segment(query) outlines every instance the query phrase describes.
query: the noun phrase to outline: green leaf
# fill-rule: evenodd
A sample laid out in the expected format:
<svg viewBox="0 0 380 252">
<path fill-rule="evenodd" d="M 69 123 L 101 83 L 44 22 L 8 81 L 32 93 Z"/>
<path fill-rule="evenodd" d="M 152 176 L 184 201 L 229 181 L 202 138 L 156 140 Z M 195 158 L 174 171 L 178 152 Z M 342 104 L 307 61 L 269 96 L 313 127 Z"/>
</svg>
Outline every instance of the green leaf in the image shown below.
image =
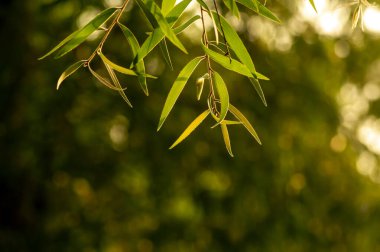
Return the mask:
<svg viewBox="0 0 380 252">
<path fill-rule="evenodd" d="M 260 85 L 259 80 L 254 77 L 253 78 L 249 78 L 250 81 L 258 94 L 262 101 L 265 106 L 267 106 L 267 102 L 266 101 L 265 96 Z"/>
<path fill-rule="evenodd" d="M 316 13 L 317 13 L 317 10 L 315 4 L 313 0 L 309 0 L 309 1 Z"/>
<path fill-rule="evenodd" d="M 233 51 L 234 51 L 237 57 L 243 64 L 247 66 L 251 73 L 255 74 L 256 72 L 255 67 L 249 53 L 244 44 L 235 30 L 227 21 L 224 17 L 220 16 L 220 21 L 224 31 L 225 37 L 225 38 Z M 215 12 L 211 12 L 213 13 L 215 19 L 219 15 Z"/>
<path fill-rule="evenodd" d="M 254 138 L 260 145 L 262 144 L 259 138 L 259 137 L 254 129 L 250 123 L 244 115 L 235 107 L 231 104 L 230 103 L 229 110 L 243 125 Z"/>
<path fill-rule="evenodd" d="M 41 60 L 47 57 L 56 51 L 64 45 L 74 37 L 77 32 L 76 30 L 75 32 L 71 34 L 68 36 L 63 40 L 56 46 L 47 53 L 41 57 L 37 59 L 40 60 Z"/>
<path fill-rule="evenodd" d="M 160 8 L 157 5 L 154 1 L 155 0 L 145 0 L 144 4 L 149 10 L 153 15 L 162 31 L 169 40 L 177 47 L 185 53 L 187 54 L 187 52 L 185 48 L 178 38 L 177 37 L 165 18 L 161 12 Z M 137 0 L 138 2 L 142 2 L 142 0 Z"/>
<path fill-rule="evenodd" d="M 243 5 L 257 13 L 277 23 L 281 23 L 281 21 L 278 17 L 262 4 L 258 1 L 252 0 L 238 0 L 236 1 Z"/>
<path fill-rule="evenodd" d="M 234 125 L 238 125 L 243 124 L 239 121 L 228 120 L 224 120 L 219 124 Z M 213 113 L 211 109 L 209 110 L 212 116 L 217 122 L 219 121 L 219 117 L 218 117 Z M 213 128 L 219 125 L 217 124 L 211 127 L 212 128 Z"/>
<path fill-rule="evenodd" d="M 192 24 L 199 19 L 201 18 L 199 17 L 201 16 L 197 15 L 192 17 L 191 18 L 181 25 L 175 28 L 174 27 L 174 31 L 177 35 L 178 34 L 182 32 Z"/>
<path fill-rule="evenodd" d="M 125 93 L 115 73 L 111 67 L 103 61 L 104 64 L 115 86 L 120 89 L 119 92 L 119 93 L 127 104 L 132 108 L 133 107 L 131 103 Z"/>
<path fill-rule="evenodd" d="M 72 36 L 70 40 L 68 40 L 58 52 L 55 58 L 59 58 L 74 49 L 82 43 L 95 31 L 102 25 L 114 14 L 117 9 L 118 8 L 110 8 L 105 10 L 98 14 L 98 15 L 82 28 L 80 30 L 76 31 L 74 35 Z"/>
<path fill-rule="evenodd" d="M 57 85 L 57 90 L 58 90 L 61 84 L 64 80 L 75 72 L 81 67 L 84 66 L 85 62 L 86 62 L 85 60 L 81 60 L 71 65 L 63 72 L 58 80 Z"/>
<path fill-rule="evenodd" d="M 223 0 L 223 1 L 225 5 L 232 13 L 232 14 L 238 18 L 240 18 L 240 13 L 235 1 L 236 0 Z"/>
<path fill-rule="evenodd" d="M 166 100 L 161 114 L 157 131 L 161 128 L 168 115 L 172 109 L 175 103 L 183 89 L 189 78 L 195 69 L 198 65 L 204 58 L 205 57 L 197 57 L 195 58 L 189 62 L 187 64 L 181 71 L 173 84 L 173 85 L 168 95 Z"/>
<path fill-rule="evenodd" d="M 227 124 L 221 124 L 220 127 L 221 125 L 221 129 L 223 137 L 223 138 L 226 148 L 228 152 L 231 157 L 235 157 L 234 156 L 232 152 L 231 144 L 229 136 L 228 129 L 226 125 Z"/>
<path fill-rule="evenodd" d="M 208 115 L 210 113 L 209 110 L 206 110 L 196 118 L 190 124 L 178 138 L 170 147 L 169 149 L 171 149 L 173 148 L 180 143 L 192 133 L 204 120 Z"/>
<path fill-rule="evenodd" d="M 138 76 L 138 73 L 130 69 L 123 67 L 119 65 L 118 65 L 110 60 L 105 56 L 103 54 L 101 51 L 98 51 L 98 54 L 104 62 L 105 63 L 111 67 L 113 69 L 118 72 L 125 74 L 125 75 Z M 154 78 L 158 78 L 157 77 L 147 74 L 145 74 L 146 77 L 156 79 Z"/>
<path fill-rule="evenodd" d="M 159 44 L 160 46 L 161 52 L 165 60 L 167 65 L 169 66 L 171 70 L 174 70 L 173 67 L 169 51 L 167 45 L 165 37 Z"/>
<path fill-rule="evenodd" d="M 124 89 L 122 88 L 118 88 L 116 87 L 112 84 L 105 78 L 100 75 L 93 70 L 89 64 L 88 67 L 88 68 L 92 75 L 100 82 L 107 87 L 113 90 L 119 91 Z"/>
<path fill-rule="evenodd" d="M 158 23 L 154 16 L 150 11 L 148 7 L 146 5 L 143 0 L 136 0 L 136 2 L 140 8 L 143 12 L 144 15 L 149 22 L 149 23 L 153 28 L 154 29 L 158 27 L 159 27 Z"/>
<path fill-rule="evenodd" d="M 211 50 L 202 44 L 203 45 L 201 45 L 206 54 L 213 60 L 222 66 L 227 69 L 248 77 L 250 80 L 261 99 L 265 106 L 267 106 L 266 100 L 259 83 L 256 77 L 266 77 L 260 74 L 260 75 L 255 76 L 250 72 L 246 66 L 235 60 Z"/>
<path fill-rule="evenodd" d="M 134 57 L 138 54 L 137 53 L 140 48 L 138 41 L 132 32 L 125 26 L 120 23 L 118 24 L 129 44 L 131 48 L 133 57 Z M 148 96 L 149 94 L 147 86 L 146 78 L 145 67 L 144 61 L 139 61 L 135 66 L 138 76 L 138 80 L 141 87 L 144 93 Z"/>
<path fill-rule="evenodd" d="M 148 37 L 144 42 L 141 47 L 131 65 L 131 67 L 135 64 L 143 59 L 151 50 L 158 45 L 160 41 L 164 38 L 164 34 L 160 28 L 156 28 Z M 166 18 L 167 21 L 171 27 L 173 26 L 190 2 L 192 0 L 184 0 L 178 4 L 171 10 Z"/>
<path fill-rule="evenodd" d="M 216 88 L 219 98 L 221 106 L 218 124 L 222 122 L 225 118 L 227 114 L 229 106 L 229 96 L 227 88 L 225 83 L 221 76 L 216 72 L 214 72 L 214 77 Z"/>
<path fill-rule="evenodd" d="M 222 66 L 227 69 L 248 77 L 253 77 L 252 73 L 249 70 L 246 66 L 239 62 L 226 56 L 225 56 L 214 51 L 201 44 L 202 47 L 206 54 L 213 60 Z"/>
<path fill-rule="evenodd" d="M 162 13 L 165 17 L 169 12 L 174 7 L 176 0 L 162 0 L 161 8 L 162 12 Z"/>
</svg>

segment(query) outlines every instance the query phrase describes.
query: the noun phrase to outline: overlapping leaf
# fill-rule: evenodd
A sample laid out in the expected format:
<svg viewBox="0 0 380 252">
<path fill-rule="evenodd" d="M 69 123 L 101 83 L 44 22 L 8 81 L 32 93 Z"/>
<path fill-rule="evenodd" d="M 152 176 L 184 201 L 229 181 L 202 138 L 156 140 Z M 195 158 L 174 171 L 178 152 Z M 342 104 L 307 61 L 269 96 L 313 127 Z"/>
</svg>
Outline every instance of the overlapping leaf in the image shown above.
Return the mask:
<svg viewBox="0 0 380 252">
<path fill-rule="evenodd" d="M 185 53 L 187 53 L 187 51 L 183 45 L 177 37 L 165 18 L 161 12 L 160 8 L 157 5 L 154 1 L 155 0 L 146 0 L 143 2 L 142 0 L 138 0 L 136 1 L 140 4 L 138 5 L 143 5 L 148 9 L 155 19 L 158 25 L 167 38 L 177 47 Z"/>
<path fill-rule="evenodd" d="M 202 57 L 199 57 L 195 58 L 189 62 L 187 64 L 181 71 L 173 84 L 165 102 L 164 107 L 161 114 L 157 131 L 161 128 L 168 115 L 172 109 L 179 96 L 188 80 L 191 75 L 200 62 L 205 58 Z"/>
<path fill-rule="evenodd" d="M 85 62 L 86 62 L 85 60 L 81 60 L 71 65 L 63 72 L 58 80 L 56 89 L 58 90 L 61 84 L 64 80 L 75 72 L 81 67 L 84 66 Z"/>
<path fill-rule="evenodd" d="M 134 58 L 137 54 L 137 53 L 140 48 L 138 41 L 134 35 L 127 27 L 120 23 L 119 22 L 119 26 L 123 33 L 131 48 L 132 54 Z M 149 94 L 147 86 L 145 70 L 145 65 L 143 61 L 139 61 L 135 66 L 138 76 L 138 80 L 141 87 L 143 91 L 146 95 L 150 95 Z"/>
<path fill-rule="evenodd" d="M 151 50 L 156 47 L 165 36 L 165 35 L 162 30 L 158 27 L 157 26 L 144 42 L 138 52 L 134 60 L 133 61 L 132 65 L 137 63 L 143 59 Z M 169 13 L 166 18 L 168 24 L 172 27 L 178 19 L 188 5 L 191 1 L 192 0 L 184 0 L 175 6 Z"/>
<path fill-rule="evenodd" d="M 229 70 L 245 76 L 247 77 L 256 77 L 263 80 L 269 80 L 269 78 L 260 73 L 256 72 L 255 71 L 255 76 L 249 70 L 246 66 L 236 60 L 230 58 L 224 55 L 218 53 L 208 48 L 202 44 L 201 46 L 205 52 L 210 58 L 223 67 Z"/>
<path fill-rule="evenodd" d="M 180 143 L 192 133 L 204 120 L 208 115 L 210 113 L 209 110 L 206 110 L 191 122 L 190 124 L 178 138 L 170 147 L 169 149 L 171 149 L 173 148 Z"/>
<path fill-rule="evenodd" d="M 104 64 L 115 86 L 119 89 L 118 91 L 120 95 L 121 95 L 123 99 L 131 108 L 133 107 L 131 103 L 125 93 L 115 73 L 111 67 L 105 62 L 103 61 Z"/>
<path fill-rule="evenodd" d="M 243 5 L 257 13 L 277 23 L 281 23 L 280 19 L 272 12 L 262 4 L 258 1 L 252 0 L 238 0 L 236 1 Z"/>
</svg>

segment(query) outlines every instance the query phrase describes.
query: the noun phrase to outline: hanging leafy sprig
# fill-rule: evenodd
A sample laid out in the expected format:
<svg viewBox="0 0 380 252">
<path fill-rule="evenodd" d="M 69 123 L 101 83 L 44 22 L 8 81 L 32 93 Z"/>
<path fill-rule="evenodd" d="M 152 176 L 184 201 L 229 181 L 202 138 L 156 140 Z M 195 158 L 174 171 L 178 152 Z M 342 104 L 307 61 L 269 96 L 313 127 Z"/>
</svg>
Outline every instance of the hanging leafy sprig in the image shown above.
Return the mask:
<svg viewBox="0 0 380 252">
<path fill-rule="evenodd" d="M 152 29 L 141 46 L 132 31 L 125 25 L 119 22 L 130 0 L 125 0 L 121 7 L 109 8 L 101 12 L 83 27 L 72 33 L 39 59 L 43 59 L 53 54 L 56 59 L 60 58 L 76 48 L 86 41 L 89 36 L 98 30 L 104 31 L 99 43 L 89 57 L 76 62 L 68 67 L 60 76 L 57 83 L 57 90 L 62 85 L 63 81 L 81 68 L 86 68 L 104 86 L 118 92 L 128 105 L 132 108 L 132 104 L 126 94 L 126 87 L 122 85 L 117 77 L 117 73 L 137 78 L 143 92 L 148 96 L 147 78 L 157 78 L 146 73 L 144 59 L 152 50 L 158 46 L 168 66 L 173 69 L 173 66 L 168 47 L 167 40 L 184 53 L 188 53 L 185 47 L 177 36 L 195 22 L 201 19 L 203 30 L 200 45 L 203 50 L 204 54 L 194 58 L 187 63 L 179 73 L 172 86 L 166 99 L 159 121 L 157 130 L 160 130 L 174 106 L 192 74 L 202 61 L 206 63 L 206 71 L 196 82 L 196 100 L 201 101 L 203 90 L 208 87 L 208 93 L 205 104 L 208 108 L 194 119 L 186 129 L 170 147 L 172 149 L 185 139 L 210 115 L 214 122 L 210 128 L 220 127 L 224 143 L 229 154 L 233 157 L 228 127 L 235 125 L 242 125 L 260 145 L 261 143 L 259 137 L 251 124 L 239 110 L 231 104 L 228 87 L 223 78 L 213 67 L 215 63 L 221 67 L 240 75 L 247 77 L 265 106 L 268 106 L 259 80 L 270 80 L 267 77 L 257 71 L 250 54 L 234 28 L 222 14 L 216 0 L 212 0 L 212 5 L 207 4 L 204 0 L 195 0 L 199 5 L 201 15 L 194 15 L 183 22 L 179 22 L 181 16 L 192 0 L 182 0 L 177 5 L 175 0 L 162 0 L 160 8 L 154 0 L 135 0 Z M 103 46 L 116 26 L 120 29 L 131 49 L 133 59 L 128 68 L 110 60 L 103 51 Z M 223 3 L 232 14 L 239 18 L 240 14 L 238 4 L 246 7 L 256 13 L 277 23 L 282 22 L 264 4 L 257 0 L 222 0 Z M 107 72 L 108 76 L 103 76 L 93 69 L 91 63 L 95 58 L 99 58 Z M 213 30 L 213 41 L 209 40 L 205 24 L 205 15 L 211 19 Z M 354 14 L 353 22 L 356 27 L 360 8 Z M 367 0 L 357 0 L 359 4 L 366 4 Z M 308 0 L 315 10 L 316 8 L 313 0 Z"/>
</svg>

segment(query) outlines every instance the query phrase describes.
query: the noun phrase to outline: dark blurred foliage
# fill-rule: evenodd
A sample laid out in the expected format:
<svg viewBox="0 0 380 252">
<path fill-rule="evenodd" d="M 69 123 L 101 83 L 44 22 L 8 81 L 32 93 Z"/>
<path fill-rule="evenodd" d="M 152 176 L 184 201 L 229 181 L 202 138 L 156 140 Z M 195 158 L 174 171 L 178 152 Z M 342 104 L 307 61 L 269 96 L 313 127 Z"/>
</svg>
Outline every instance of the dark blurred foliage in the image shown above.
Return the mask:
<svg viewBox="0 0 380 252">
<path fill-rule="evenodd" d="M 97 41 L 92 41 L 59 60 L 36 61 L 38 57 L 76 28 L 76 17 L 91 6 L 99 10 L 104 8 L 102 1 L 44 0 L 0 1 L 1 26 L 0 115 L 0 251 L 209 251 L 380 251 L 380 208 L 379 185 L 359 174 L 356 167 L 358 149 L 354 134 L 347 133 L 348 146 L 331 147 L 331 141 L 340 129 L 341 119 L 336 97 L 342 84 L 349 78 L 361 83 L 366 71 L 366 66 L 380 56 L 379 39 L 363 34 L 363 47 L 353 47 L 349 56 L 343 60 L 334 54 L 334 44 L 337 39 L 318 35 L 311 26 L 294 38 L 292 49 L 285 52 L 273 50 L 256 39 L 249 39 L 248 33 L 242 33 L 259 71 L 270 77 L 271 81 L 263 83 L 269 106 L 264 108 L 247 79 L 222 71 L 231 93 L 231 100 L 253 123 L 263 142 L 260 147 L 242 127 L 231 127 L 230 133 L 235 158 L 230 158 L 225 149 L 220 131 L 208 128 L 213 124 L 209 120 L 176 149 L 169 151 L 168 147 L 192 119 L 207 107 L 205 103 L 196 103 L 194 80 L 203 73 L 199 69 L 188 85 L 162 130 L 157 134 L 156 127 L 163 104 L 172 82 L 182 66 L 195 55 L 201 55 L 200 47 L 183 39 L 191 55 L 184 55 L 170 45 L 175 69 L 171 72 L 156 49 L 147 59 L 148 69 L 161 78 L 149 82 L 150 96 L 145 98 L 135 79 L 124 78 L 134 109 L 130 109 L 116 93 L 103 87 L 85 70 L 81 70 L 66 81 L 58 93 L 55 89 L 57 77 L 71 63 L 90 54 Z M 106 46 L 108 55 L 120 62 L 130 61 L 130 53 L 120 33 L 115 31 Z M 148 27 L 136 7 L 122 21 L 133 29 L 141 42 Z M 282 19 L 293 16 L 284 3 L 272 5 Z"/>
</svg>

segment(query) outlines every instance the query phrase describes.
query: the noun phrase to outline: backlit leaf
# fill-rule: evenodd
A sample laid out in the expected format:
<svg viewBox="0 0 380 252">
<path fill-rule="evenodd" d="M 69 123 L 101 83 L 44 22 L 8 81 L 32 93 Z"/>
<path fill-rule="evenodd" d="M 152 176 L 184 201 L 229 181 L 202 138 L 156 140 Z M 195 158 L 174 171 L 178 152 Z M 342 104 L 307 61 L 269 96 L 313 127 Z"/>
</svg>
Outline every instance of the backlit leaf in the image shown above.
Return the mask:
<svg viewBox="0 0 380 252">
<path fill-rule="evenodd" d="M 243 64 L 247 66 L 251 73 L 255 74 L 256 70 L 252 60 L 244 44 L 235 30 L 227 21 L 224 17 L 220 16 L 220 21 L 223 28 L 226 39 L 231 48 L 235 53 L 238 58 Z M 216 12 L 213 12 L 214 18 L 218 15 Z"/>
<path fill-rule="evenodd" d="M 254 129 L 250 123 L 244 115 L 235 107 L 231 104 L 230 103 L 229 110 L 239 121 L 241 121 L 244 126 L 248 131 L 255 139 L 261 146 L 261 142 L 259 138 L 259 137 Z"/>
<path fill-rule="evenodd" d="M 116 87 L 112 84 L 105 78 L 100 75 L 93 70 L 89 64 L 88 68 L 92 75 L 100 82 L 107 87 L 113 90 L 119 91 L 124 89 L 122 88 L 118 88 Z"/>
<path fill-rule="evenodd" d="M 105 56 L 104 55 L 101 51 L 98 51 L 98 53 L 102 60 L 113 69 L 118 72 L 125 74 L 125 75 L 138 76 L 138 75 L 139 74 L 132 70 L 121 66 L 115 63 L 110 60 Z M 156 79 L 157 77 L 147 74 L 145 74 L 146 77 Z"/>
<path fill-rule="evenodd" d="M 162 12 L 162 13 L 164 16 L 168 14 L 168 13 L 174 6 L 176 2 L 176 0 L 162 0 L 161 8 Z"/>
<path fill-rule="evenodd" d="M 218 94 L 221 106 L 220 111 L 219 119 L 218 124 L 222 122 L 225 118 L 227 114 L 229 106 L 229 96 L 227 88 L 225 83 L 221 76 L 216 72 L 214 72 L 214 77 L 216 89 Z"/>
<path fill-rule="evenodd" d="M 105 10 L 98 14 L 98 15 L 82 28 L 75 32 L 75 33 L 60 49 L 57 54 L 55 58 L 59 58 L 74 49 L 82 43 L 95 31 L 102 25 L 114 14 L 117 9 L 118 8 L 110 8 Z"/>
<path fill-rule="evenodd" d="M 221 129 L 223 137 L 223 138 L 226 148 L 228 152 L 231 157 L 235 157 L 234 156 L 232 152 L 231 144 L 229 135 L 227 126 L 225 125 L 227 124 L 221 124 L 220 127 L 221 125 Z"/>
<path fill-rule="evenodd" d="M 165 37 L 159 44 L 160 46 L 161 52 L 165 60 L 167 65 L 169 66 L 171 70 L 174 70 L 173 67 L 169 51 L 167 45 Z"/>
<path fill-rule="evenodd" d="M 205 79 L 202 77 L 198 79 L 196 83 L 196 90 L 197 100 L 199 101 L 201 97 L 204 85 L 204 83 Z"/>
<path fill-rule="evenodd" d="M 210 113 L 209 110 L 206 110 L 196 118 L 190 124 L 178 138 L 170 147 L 169 149 L 171 149 L 173 148 L 180 143 L 192 133 L 204 120 L 208 115 Z"/>
<path fill-rule="evenodd" d="M 119 93 L 127 104 L 132 108 L 133 107 L 131 103 L 125 93 L 115 73 L 111 67 L 103 61 L 104 64 L 115 86 L 120 89 L 119 92 Z"/>
<path fill-rule="evenodd" d="M 132 32 L 125 26 L 120 23 L 119 22 L 119 26 L 128 42 L 131 48 L 133 57 L 134 57 L 138 54 L 137 53 L 140 48 L 138 41 Z M 147 86 L 146 78 L 145 73 L 145 66 L 144 61 L 139 61 L 135 66 L 138 76 L 138 80 L 141 87 L 144 93 L 148 96 L 149 94 Z"/>
<path fill-rule="evenodd" d="M 238 18 L 240 18 L 240 13 L 235 1 L 236 0 L 223 0 L 223 1 L 225 5 L 232 13 L 232 14 Z"/>
<path fill-rule="evenodd" d="M 238 0 L 236 1 L 243 5 L 257 13 L 277 23 L 281 23 L 280 19 L 273 13 L 271 11 L 258 1 L 252 0 Z"/>
<path fill-rule="evenodd" d="M 265 79 L 267 79 L 266 77 L 260 74 L 260 75 L 255 76 L 250 72 L 246 66 L 235 60 L 211 50 L 202 44 L 202 47 L 206 54 L 213 60 L 222 66 L 227 69 L 248 77 L 250 80 L 261 99 L 265 106 L 267 106 L 267 105 L 264 94 L 262 90 L 257 78 L 255 77 L 265 77 Z"/>
<path fill-rule="evenodd" d="M 149 10 L 153 15 L 162 31 L 169 40 L 177 47 L 185 53 L 187 53 L 186 49 L 177 37 L 165 18 L 161 12 L 160 8 L 157 5 L 154 1 L 155 0 L 145 0 L 144 4 Z M 136 0 L 141 2 L 143 0 Z"/>
<path fill-rule="evenodd" d="M 191 18 L 181 25 L 175 28 L 174 27 L 174 31 L 177 35 L 178 34 L 182 32 L 192 24 L 199 19 L 201 18 L 199 17 L 201 16 L 197 15 L 192 17 Z"/>
<path fill-rule="evenodd" d="M 315 4 L 313 0 L 309 0 L 310 3 L 315 11 L 316 13 L 317 11 Z"/>
<path fill-rule="evenodd" d="M 265 106 L 267 106 L 267 104 L 264 93 L 263 92 L 261 86 L 259 82 L 259 80 L 254 77 L 248 79 L 250 80 L 250 81 L 258 94 L 262 101 Z"/>
<path fill-rule="evenodd" d="M 135 64 L 143 59 L 149 52 L 155 48 L 164 37 L 165 36 L 161 29 L 160 28 L 156 28 L 148 37 L 144 42 L 141 47 L 134 59 L 132 64 L 131 67 Z M 168 24 L 172 27 L 178 19 L 190 2 L 192 0 L 184 0 L 175 6 L 169 13 L 166 18 Z"/>
<path fill-rule="evenodd" d="M 83 66 L 86 61 L 85 60 L 81 60 L 71 65 L 63 72 L 58 80 L 57 85 L 57 90 L 58 90 L 62 82 L 68 77 L 75 72 L 81 67 Z"/>
<path fill-rule="evenodd" d="M 181 71 L 173 84 L 173 85 L 168 95 L 163 108 L 160 118 L 158 127 L 158 131 L 162 126 L 168 115 L 172 109 L 175 103 L 183 89 L 189 78 L 195 69 L 198 65 L 204 58 L 202 57 L 198 57 L 196 58 L 195 58 L 189 62 L 187 64 Z"/>
</svg>

